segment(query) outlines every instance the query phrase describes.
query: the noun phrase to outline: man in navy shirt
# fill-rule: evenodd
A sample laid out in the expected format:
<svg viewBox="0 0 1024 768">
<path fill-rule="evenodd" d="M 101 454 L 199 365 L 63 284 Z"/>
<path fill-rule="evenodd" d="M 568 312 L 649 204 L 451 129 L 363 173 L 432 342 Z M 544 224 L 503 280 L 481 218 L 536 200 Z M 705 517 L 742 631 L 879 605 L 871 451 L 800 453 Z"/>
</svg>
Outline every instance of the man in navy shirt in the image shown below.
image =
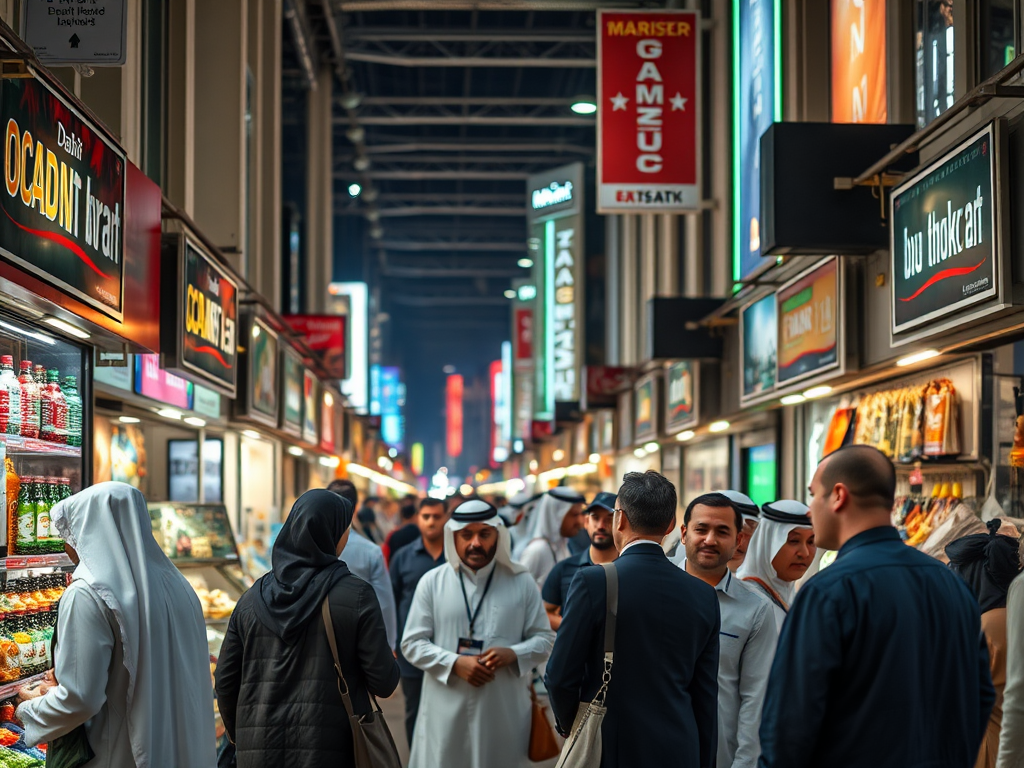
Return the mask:
<svg viewBox="0 0 1024 768">
<path fill-rule="evenodd" d="M 542 589 L 542 597 L 553 629 L 557 630 L 561 623 L 561 614 L 573 577 L 580 568 L 596 564 L 611 562 L 617 557 L 618 553 L 614 546 L 612 531 L 612 523 L 615 507 L 616 495 L 608 492 L 600 492 L 584 512 L 584 529 L 589 538 L 590 545 L 580 553 L 560 561 L 555 566 L 546 579 Z"/>
<path fill-rule="evenodd" d="M 405 719 L 407 739 L 411 746 L 422 686 L 423 672 L 408 662 L 401 653 L 400 644 L 416 588 L 424 574 L 445 562 L 444 549 L 444 529 L 448 516 L 444 501 L 429 497 L 421 500 L 416 521 L 421 535 L 419 539 L 403 547 L 393 555 L 390 566 L 390 576 L 397 608 L 399 647 L 397 654 L 405 703 Z"/>
<path fill-rule="evenodd" d="M 822 766 L 871 766 L 875 768 L 969 768 L 974 765 L 995 698 L 978 604 L 964 582 L 942 563 L 904 544 L 890 522 L 896 484 L 895 470 L 888 457 L 871 447 L 860 445 L 842 448 L 822 460 L 811 482 L 811 513 L 817 545 L 839 553 L 834 563 L 809 580 L 798 593 L 783 626 L 762 713 L 760 768 L 818 768 Z"/>
</svg>

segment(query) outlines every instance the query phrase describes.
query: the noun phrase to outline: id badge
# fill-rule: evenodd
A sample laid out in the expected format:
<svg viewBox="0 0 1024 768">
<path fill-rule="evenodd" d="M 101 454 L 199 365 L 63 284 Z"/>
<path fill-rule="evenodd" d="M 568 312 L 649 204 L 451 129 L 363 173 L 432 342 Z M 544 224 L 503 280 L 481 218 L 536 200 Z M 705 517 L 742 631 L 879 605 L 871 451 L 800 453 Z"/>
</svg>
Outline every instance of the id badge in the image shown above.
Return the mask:
<svg viewBox="0 0 1024 768">
<path fill-rule="evenodd" d="M 476 640 L 469 638 L 458 638 L 457 654 L 465 656 L 480 656 L 483 652 L 483 640 Z"/>
</svg>

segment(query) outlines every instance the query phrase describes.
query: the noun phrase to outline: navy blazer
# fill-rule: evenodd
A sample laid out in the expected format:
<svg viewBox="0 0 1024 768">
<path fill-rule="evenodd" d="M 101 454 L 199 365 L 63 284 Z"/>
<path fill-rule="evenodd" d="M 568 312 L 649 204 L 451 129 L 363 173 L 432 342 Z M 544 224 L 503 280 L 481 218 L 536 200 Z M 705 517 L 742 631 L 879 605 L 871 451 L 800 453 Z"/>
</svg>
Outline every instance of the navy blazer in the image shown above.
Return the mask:
<svg viewBox="0 0 1024 768">
<path fill-rule="evenodd" d="M 716 590 L 670 563 L 659 546 L 643 543 L 631 547 L 615 561 L 619 584 L 618 614 L 613 671 L 606 698 L 607 712 L 602 729 L 602 768 L 711 768 L 717 750 L 718 674 L 720 616 Z M 581 701 L 590 701 L 599 689 L 602 676 L 606 587 L 604 567 L 580 568 L 572 582 L 563 611 L 563 618 L 547 668 L 546 682 L 556 720 L 563 734 L 570 729 Z"/>
</svg>

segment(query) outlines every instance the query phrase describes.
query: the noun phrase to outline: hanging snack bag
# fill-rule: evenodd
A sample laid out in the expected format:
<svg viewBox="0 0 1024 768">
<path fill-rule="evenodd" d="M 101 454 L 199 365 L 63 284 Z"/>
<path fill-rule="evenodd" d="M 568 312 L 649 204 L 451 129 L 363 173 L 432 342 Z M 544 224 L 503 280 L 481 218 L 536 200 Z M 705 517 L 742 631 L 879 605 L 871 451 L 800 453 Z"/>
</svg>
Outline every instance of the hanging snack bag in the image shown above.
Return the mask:
<svg viewBox="0 0 1024 768">
<path fill-rule="evenodd" d="M 924 431 L 924 454 L 929 457 L 959 455 L 958 412 L 955 387 L 949 379 L 939 379 L 930 383 L 927 390 L 925 400 Z"/>
</svg>

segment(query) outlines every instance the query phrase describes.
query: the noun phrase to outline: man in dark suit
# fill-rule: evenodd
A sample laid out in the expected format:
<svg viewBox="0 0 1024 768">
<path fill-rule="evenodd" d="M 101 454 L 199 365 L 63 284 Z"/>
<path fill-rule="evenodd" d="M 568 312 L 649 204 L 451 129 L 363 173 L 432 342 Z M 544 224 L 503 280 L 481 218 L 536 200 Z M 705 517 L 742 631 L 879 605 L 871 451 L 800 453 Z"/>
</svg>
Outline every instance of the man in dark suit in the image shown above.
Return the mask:
<svg viewBox="0 0 1024 768">
<path fill-rule="evenodd" d="M 661 768 L 669 764 L 681 768 L 711 768 L 717 749 L 719 638 L 720 624 L 718 600 L 714 588 L 677 568 L 666 557 L 659 542 L 675 525 L 677 503 L 675 487 L 659 473 L 651 472 L 625 474 L 613 520 L 613 537 L 621 554 L 615 562 L 619 586 L 614 662 L 606 699 L 607 713 L 602 728 L 602 768 Z M 563 612 L 563 619 L 547 668 L 547 686 L 559 730 L 565 735 L 571 728 L 581 701 L 590 701 L 599 689 L 602 677 L 606 587 L 604 568 L 582 568 L 573 579 Z"/>
</svg>

